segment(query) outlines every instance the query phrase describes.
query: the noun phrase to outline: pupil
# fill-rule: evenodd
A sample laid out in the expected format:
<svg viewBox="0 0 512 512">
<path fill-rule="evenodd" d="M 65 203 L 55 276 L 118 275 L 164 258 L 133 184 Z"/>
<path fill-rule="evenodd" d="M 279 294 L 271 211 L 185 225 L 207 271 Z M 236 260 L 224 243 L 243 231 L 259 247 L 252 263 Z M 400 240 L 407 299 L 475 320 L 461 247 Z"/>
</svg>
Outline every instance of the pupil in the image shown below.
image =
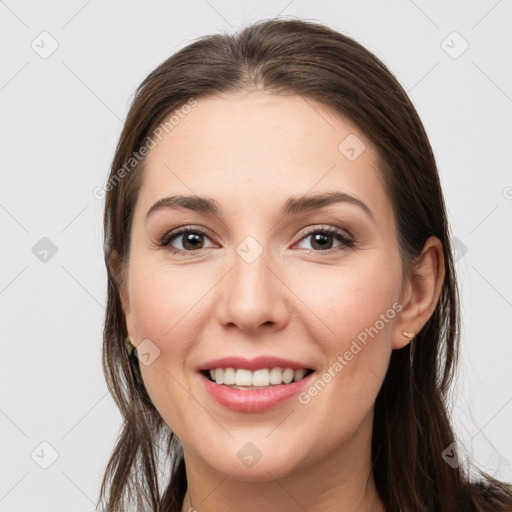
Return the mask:
<svg viewBox="0 0 512 512">
<path fill-rule="evenodd" d="M 194 249 L 200 248 L 198 245 L 193 243 L 195 239 L 196 242 L 200 242 L 200 237 L 203 235 L 199 234 L 194 234 L 196 233 L 192 234 L 188 234 L 186 237 L 185 235 L 183 245 L 186 249 L 196 250 Z M 187 244 L 189 244 L 192 243 L 191 247 L 187 247 Z M 199 243 L 199 245 L 203 245 L 201 244 Z"/>
<path fill-rule="evenodd" d="M 329 238 L 332 236 L 330 235 L 326 235 L 318 233 L 313 236 L 313 242 L 312 244 L 315 249 L 314 245 L 320 241 L 320 249 L 325 249 L 326 247 L 326 244 L 321 242 L 322 238 L 324 242 Z M 327 247 L 327 248 L 331 248 L 329 247 Z"/>
</svg>

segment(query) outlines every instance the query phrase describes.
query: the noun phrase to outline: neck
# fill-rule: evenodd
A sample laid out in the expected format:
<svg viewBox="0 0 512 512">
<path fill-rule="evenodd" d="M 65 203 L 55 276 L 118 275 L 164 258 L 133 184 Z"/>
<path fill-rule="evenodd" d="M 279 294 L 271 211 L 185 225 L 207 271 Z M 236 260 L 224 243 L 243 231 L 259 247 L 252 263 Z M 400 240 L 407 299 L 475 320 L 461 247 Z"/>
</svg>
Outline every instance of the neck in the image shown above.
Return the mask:
<svg viewBox="0 0 512 512">
<path fill-rule="evenodd" d="M 276 479 L 269 473 L 269 478 L 264 481 L 252 481 L 238 480 L 234 473 L 224 474 L 216 471 L 201 460 L 184 450 L 187 475 L 188 488 L 182 508 L 182 512 L 212 512 L 220 510 L 244 510 L 244 512 L 259 512 L 267 510 L 274 512 L 325 512 L 325 510 L 336 510 L 342 512 L 386 512 L 375 488 L 371 465 L 371 431 L 373 418 L 370 413 L 353 437 L 316 462 L 309 465 L 303 464 L 303 469 L 291 473 L 282 478 Z"/>
</svg>

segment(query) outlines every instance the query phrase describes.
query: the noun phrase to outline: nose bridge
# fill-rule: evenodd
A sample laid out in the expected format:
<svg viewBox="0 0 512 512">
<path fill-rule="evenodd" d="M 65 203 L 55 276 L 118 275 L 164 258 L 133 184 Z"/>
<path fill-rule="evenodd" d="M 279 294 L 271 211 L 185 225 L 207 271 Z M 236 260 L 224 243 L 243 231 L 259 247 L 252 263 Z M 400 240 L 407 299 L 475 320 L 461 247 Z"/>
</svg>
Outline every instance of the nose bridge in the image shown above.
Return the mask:
<svg viewBox="0 0 512 512">
<path fill-rule="evenodd" d="M 279 267 L 273 261 L 271 252 L 266 241 L 259 242 L 254 236 L 246 236 L 234 249 L 230 262 L 231 270 L 224 281 L 221 292 L 223 299 L 219 308 L 219 313 L 221 321 L 226 324 L 233 323 L 245 330 L 252 330 L 265 323 L 282 323 L 286 315 L 285 301 L 283 296 L 284 288 L 278 278 L 273 274 L 277 271 L 272 267 Z"/>
</svg>

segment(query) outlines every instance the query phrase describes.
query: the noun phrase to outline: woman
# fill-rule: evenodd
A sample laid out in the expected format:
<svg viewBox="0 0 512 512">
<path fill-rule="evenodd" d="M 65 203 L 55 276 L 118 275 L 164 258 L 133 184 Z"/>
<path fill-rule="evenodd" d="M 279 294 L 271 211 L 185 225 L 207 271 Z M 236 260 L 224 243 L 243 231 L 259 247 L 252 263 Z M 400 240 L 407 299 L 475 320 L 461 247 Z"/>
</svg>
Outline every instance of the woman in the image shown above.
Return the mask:
<svg viewBox="0 0 512 512">
<path fill-rule="evenodd" d="M 447 412 L 447 394 L 458 355 L 459 325 L 458 297 L 444 202 L 432 150 L 418 115 L 399 83 L 376 57 L 350 38 L 319 24 L 298 20 L 275 20 L 258 22 L 236 34 L 204 37 L 182 49 L 153 71 L 139 87 L 125 123 L 105 190 L 105 258 L 109 281 L 104 336 L 104 368 L 109 388 L 126 420 L 104 477 L 100 498 L 109 512 L 125 510 L 129 503 L 154 511 L 326 511 L 433 511 L 512 510 L 511 489 L 483 473 L 481 482 L 470 482 L 468 469 L 459 456 Z"/>
</svg>

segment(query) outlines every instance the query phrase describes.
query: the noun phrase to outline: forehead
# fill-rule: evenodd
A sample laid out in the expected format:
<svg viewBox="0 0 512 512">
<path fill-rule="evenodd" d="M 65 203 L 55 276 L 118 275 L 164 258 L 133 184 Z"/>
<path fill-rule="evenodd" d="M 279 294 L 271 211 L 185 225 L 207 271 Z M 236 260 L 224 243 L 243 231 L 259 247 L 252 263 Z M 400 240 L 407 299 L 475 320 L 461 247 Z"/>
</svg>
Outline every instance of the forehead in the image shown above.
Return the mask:
<svg viewBox="0 0 512 512">
<path fill-rule="evenodd" d="M 263 198 L 270 197 L 277 208 L 288 196 L 339 190 L 358 197 L 379 213 L 390 212 L 390 206 L 380 179 L 375 150 L 371 143 L 352 122 L 331 109 L 311 99 L 296 95 L 276 95 L 259 92 L 252 92 L 241 95 L 217 95 L 199 99 L 189 112 L 173 119 L 172 129 L 163 134 L 162 140 L 155 139 L 156 145 L 148 154 L 138 203 L 147 209 L 157 200 L 169 194 L 193 194 L 214 197 L 222 204 L 244 203 L 248 208 L 261 207 Z"/>
</svg>

